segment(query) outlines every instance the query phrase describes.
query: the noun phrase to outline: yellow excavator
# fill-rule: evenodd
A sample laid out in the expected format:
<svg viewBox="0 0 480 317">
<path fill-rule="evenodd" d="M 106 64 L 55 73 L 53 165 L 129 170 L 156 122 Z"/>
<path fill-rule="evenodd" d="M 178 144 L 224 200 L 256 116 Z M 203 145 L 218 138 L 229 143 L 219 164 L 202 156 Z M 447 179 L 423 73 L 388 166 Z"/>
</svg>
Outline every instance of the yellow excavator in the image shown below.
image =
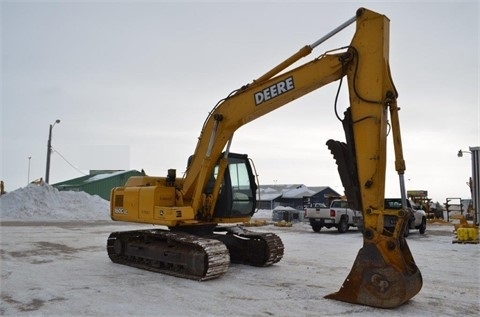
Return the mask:
<svg viewBox="0 0 480 317">
<path fill-rule="evenodd" d="M 209 114 L 202 128 L 194 154 L 189 159 L 183 177 L 176 177 L 176 169 L 169 169 L 164 177 L 144 176 L 131 177 L 123 187 L 113 188 L 111 195 L 111 216 L 112 220 L 159 225 L 167 228 L 112 232 L 107 240 L 107 252 L 113 262 L 180 277 L 201 280 L 213 279 L 226 273 L 230 262 L 261 266 L 269 266 L 281 260 L 285 247 L 278 235 L 247 230 L 239 224 L 248 221 L 255 211 L 257 185 L 251 162 L 247 155 L 231 153 L 230 148 L 235 131 L 242 126 L 323 86 L 346 77 L 348 82 L 350 105 L 341 119 L 347 142 L 328 140 L 327 145 L 336 160 L 346 195 L 353 208 L 362 211 L 364 222 L 363 243 L 351 270 L 339 291 L 325 297 L 357 304 L 386 308 L 394 308 L 404 303 L 417 294 L 422 286 L 422 278 L 403 235 L 408 215 L 407 210 L 385 210 L 384 203 L 387 135 L 392 131 L 395 151 L 395 166 L 399 175 L 402 198 L 406 202 L 404 178 L 405 164 L 402 151 L 397 102 L 398 94 L 392 81 L 389 66 L 389 19 L 385 16 L 361 7 L 353 17 L 311 45 L 307 45 L 259 78 L 234 91 L 218 103 Z M 295 68 L 293 64 L 310 53 L 317 46 L 356 21 L 356 31 L 350 45 L 324 54 Z M 396 218 L 394 228 L 384 226 L 384 217 Z"/>
</svg>

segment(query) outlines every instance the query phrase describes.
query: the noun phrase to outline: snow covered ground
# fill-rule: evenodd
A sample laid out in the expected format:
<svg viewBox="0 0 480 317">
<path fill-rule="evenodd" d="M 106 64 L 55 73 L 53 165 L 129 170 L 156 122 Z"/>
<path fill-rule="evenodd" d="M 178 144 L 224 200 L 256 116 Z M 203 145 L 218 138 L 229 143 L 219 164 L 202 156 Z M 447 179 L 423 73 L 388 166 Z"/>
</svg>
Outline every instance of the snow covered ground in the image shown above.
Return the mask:
<svg viewBox="0 0 480 317">
<path fill-rule="evenodd" d="M 314 233 L 308 225 L 300 222 L 290 227 L 250 227 L 249 230 L 272 231 L 279 235 L 285 244 L 285 254 L 283 260 L 271 267 L 259 268 L 232 264 L 225 276 L 211 281 L 199 282 L 172 277 L 115 264 L 110 261 L 104 249 L 109 232 L 149 227 L 142 225 L 118 223 L 108 220 L 108 202 L 91 202 L 97 198 L 79 193 L 69 193 L 72 197 L 67 197 L 46 185 L 43 194 L 31 194 L 39 187 L 23 189 L 23 199 L 9 193 L 0 197 L 1 225 L 1 296 L 0 315 L 11 316 L 272 316 L 385 316 L 478 316 L 480 311 L 480 246 L 473 244 L 453 244 L 453 225 L 429 224 L 425 236 L 413 230 L 407 240 L 417 264 L 422 272 L 424 282 L 422 291 L 406 304 L 393 310 L 379 309 L 324 299 L 325 295 L 338 290 L 349 272 L 362 241 L 361 234 L 354 229 L 342 235 L 334 229 Z M 99 203 L 96 210 L 81 207 Z M 57 207 L 44 207 L 57 200 Z M 83 222 L 75 219 L 90 219 Z M 42 217 L 36 211 L 42 211 Z"/>
</svg>

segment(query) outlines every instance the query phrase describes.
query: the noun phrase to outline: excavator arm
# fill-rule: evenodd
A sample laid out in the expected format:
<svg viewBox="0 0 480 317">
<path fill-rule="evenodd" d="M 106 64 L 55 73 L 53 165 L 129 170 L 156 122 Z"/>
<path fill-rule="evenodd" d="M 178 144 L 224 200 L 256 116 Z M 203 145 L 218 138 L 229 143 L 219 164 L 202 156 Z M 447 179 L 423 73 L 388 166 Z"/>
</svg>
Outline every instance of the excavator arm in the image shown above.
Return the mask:
<svg viewBox="0 0 480 317">
<path fill-rule="evenodd" d="M 387 88 L 382 86 L 394 85 L 383 80 L 388 72 L 388 47 L 389 33 L 388 18 L 365 9 L 359 9 L 356 16 L 347 21 L 336 29 L 314 43 L 306 46 L 277 66 L 251 83 L 235 91 L 216 105 L 204 123 L 195 152 L 188 166 L 182 187 L 183 202 L 187 201 L 196 210 L 201 210 L 202 196 L 211 171 L 217 163 L 217 159 L 233 136 L 234 132 L 243 125 L 291 102 L 296 99 L 345 76 L 349 77 L 350 96 L 358 96 L 358 90 L 363 90 L 367 97 L 372 98 L 372 94 L 376 94 L 376 103 L 381 103 L 381 95 Z M 280 73 L 301 58 L 310 54 L 315 47 L 339 31 L 357 20 L 357 30 L 350 46 L 344 48 L 345 52 L 325 54 L 288 72 Z M 374 146 L 382 145 L 382 141 L 378 135 Z M 363 131 L 371 136 L 372 131 L 370 127 Z M 362 64 L 358 63 L 359 55 L 363 55 Z M 382 114 L 379 119 L 385 120 L 386 116 Z M 355 116 L 361 117 L 363 113 L 356 113 Z M 385 166 L 385 158 L 383 158 L 383 170 Z M 352 101 L 361 99 L 352 97 Z M 364 69 L 359 73 L 359 67 Z M 360 108 L 355 103 L 354 108 Z M 216 182 L 221 182 L 221 176 Z"/>
<path fill-rule="evenodd" d="M 323 55 L 316 59 L 295 69 L 261 82 L 257 81 L 242 88 L 221 102 L 212 112 L 205 123 L 193 158 L 188 167 L 183 185 L 183 201 L 192 201 L 191 205 L 197 211 L 200 207 L 201 197 L 211 172 L 217 163 L 217 159 L 233 136 L 236 130 L 249 122 L 285 105 L 298 98 L 344 76 L 344 69 L 351 57 L 350 52 L 339 54 Z M 221 183 L 222 179 L 217 176 L 217 182 Z"/>
<path fill-rule="evenodd" d="M 396 157 L 396 168 L 400 177 L 401 188 L 404 193 L 403 173 L 406 167 L 403 159 L 398 114 L 397 93 L 390 75 L 389 62 L 389 19 L 383 15 L 361 8 L 354 17 L 326 36 L 313 44 L 306 46 L 264 75 L 235 91 L 215 106 L 205 121 L 194 153 L 190 159 L 183 179 L 179 180 L 169 171 L 167 178 L 145 177 L 131 178 L 124 187 L 113 190 L 111 199 L 112 219 L 117 220 L 167 225 L 171 228 L 215 225 L 228 219 L 216 218 L 214 210 L 221 192 L 229 161 L 229 149 L 234 134 L 240 127 L 321 87 L 343 78 L 347 77 L 350 100 L 350 105 L 342 122 L 347 142 L 329 140 L 327 144 L 337 162 L 339 173 L 349 201 L 353 207 L 362 211 L 364 221 L 363 246 L 359 252 L 350 273 L 339 291 L 326 297 L 353 303 L 386 308 L 396 307 L 404 303 L 420 291 L 422 284 L 422 277 L 414 261 L 403 235 L 407 213 L 403 210 L 397 211 L 385 210 L 384 201 L 386 161 L 386 143 L 389 124 L 392 128 Z M 356 22 L 356 31 L 350 45 L 337 51 L 325 54 L 291 70 L 286 69 L 311 52 L 316 45 L 353 22 Z M 111 238 L 112 257 L 123 255 L 125 248 L 120 240 Z M 397 218 L 394 230 L 387 230 L 384 225 L 385 216 Z M 144 240 L 152 239 L 150 233 L 130 237 L 137 244 Z M 272 259 L 265 262 L 274 263 L 280 259 L 284 249 L 282 244 Z M 266 250 L 282 243 L 272 238 L 270 247 L 265 243 Z M 244 219 L 231 217 L 230 222 Z M 213 188 L 210 183 L 215 173 Z M 130 251 L 136 256 L 140 251 Z M 391 122 L 387 121 L 390 112 Z"/>
</svg>

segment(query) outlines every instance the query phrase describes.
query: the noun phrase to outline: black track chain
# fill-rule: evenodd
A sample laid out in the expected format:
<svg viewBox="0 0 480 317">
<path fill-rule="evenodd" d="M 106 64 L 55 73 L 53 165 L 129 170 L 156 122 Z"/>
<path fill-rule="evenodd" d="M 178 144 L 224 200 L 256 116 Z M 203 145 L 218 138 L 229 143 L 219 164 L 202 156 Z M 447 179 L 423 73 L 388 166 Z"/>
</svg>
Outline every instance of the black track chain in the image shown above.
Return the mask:
<svg viewBox="0 0 480 317">
<path fill-rule="evenodd" d="M 207 280 L 216 278 L 224 274 L 228 269 L 230 261 L 229 251 L 222 242 L 212 239 L 206 239 L 186 233 L 163 230 L 136 230 L 138 231 L 115 232 L 111 233 L 107 241 L 107 252 L 112 262 L 169 275 L 196 280 Z M 160 239 L 167 239 L 172 242 L 197 250 L 202 249 L 208 261 L 206 273 L 202 276 L 191 275 L 175 266 L 163 265 L 153 265 L 152 260 L 134 256 L 130 256 L 116 253 L 115 248 L 115 241 L 120 238 L 124 243 L 133 238 L 137 238 L 143 236 L 148 236 Z"/>
<path fill-rule="evenodd" d="M 243 238 L 259 240 L 267 244 L 266 251 L 267 249 L 268 254 L 264 255 L 266 260 L 260 265 L 266 267 L 278 262 L 283 258 L 284 252 L 284 246 L 282 241 L 279 236 L 273 233 L 264 233 L 251 231 L 239 226 L 233 227 L 225 227 L 221 229 L 233 234 L 234 234 Z"/>
</svg>

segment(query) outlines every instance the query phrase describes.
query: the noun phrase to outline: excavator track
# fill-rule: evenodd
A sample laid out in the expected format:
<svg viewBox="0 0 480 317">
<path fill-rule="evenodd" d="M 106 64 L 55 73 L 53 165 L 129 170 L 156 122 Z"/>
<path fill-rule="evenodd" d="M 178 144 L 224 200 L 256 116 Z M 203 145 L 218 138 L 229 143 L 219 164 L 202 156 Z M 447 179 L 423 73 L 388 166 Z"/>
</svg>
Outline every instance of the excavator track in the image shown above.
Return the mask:
<svg viewBox="0 0 480 317">
<path fill-rule="evenodd" d="M 212 238 L 220 240 L 226 245 L 230 252 L 231 262 L 263 267 L 269 266 L 280 261 L 282 259 L 284 252 L 284 246 L 282 240 L 276 234 L 270 233 L 261 233 L 247 230 L 240 226 L 233 226 L 231 227 L 219 227 L 214 230 L 215 235 Z"/>
<path fill-rule="evenodd" d="M 260 267 L 266 267 L 278 262 L 282 259 L 284 252 L 284 246 L 280 238 L 272 233 L 261 233 L 248 230 L 238 226 L 216 228 L 208 234 L 195 234 L 179 231 L 172 231 L 159 229 L 118 232 L 111 233 L 107 241 L 107 249 L 108 255 L 112 262 L 138 268 L 183 278 L 203 281 L 216 278 L 224 274 L 227 270 L 230 262 Z"/>
<path fill-rule="evenodd" d="M 230 261 L 229 251 L 224 244 L 217 240 L 204 238 L 182 232 L 176 232 L 157 229 L 155 230 L 142 230 L 111 233 L 107 241 L 107 251 L 112 262 L 183 278 L 198 280 L 207 280 L 216 278 L 222 275 L 227 271 Z"/>
</svg>

